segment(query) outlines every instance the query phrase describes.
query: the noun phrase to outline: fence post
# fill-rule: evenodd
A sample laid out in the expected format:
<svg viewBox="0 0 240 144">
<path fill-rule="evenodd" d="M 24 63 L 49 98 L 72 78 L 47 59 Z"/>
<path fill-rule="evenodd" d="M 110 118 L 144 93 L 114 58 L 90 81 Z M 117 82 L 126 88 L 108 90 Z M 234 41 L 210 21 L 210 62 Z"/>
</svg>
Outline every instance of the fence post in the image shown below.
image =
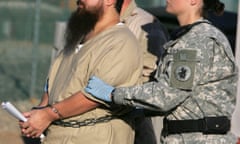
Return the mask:
<svg viewBox="0 0 240 144">
<path fill-rule="evenodd" d="M 32 54 L 32 65 L 31 82 L 30 91 L 29 95 L 30 93 L 30 98 L 31 100 L 35 100 L 36 98 L 36 91 L 35 93 L 36 85 L 37 70 L 38 58 L 38 54 L 37 56 L 39 44 L 39 36 L 40 20 L 40 8 L 41 0 L 36 0 L 35 7 L 35 14 L 34 31 L 33 43 Z"/>
</svg>

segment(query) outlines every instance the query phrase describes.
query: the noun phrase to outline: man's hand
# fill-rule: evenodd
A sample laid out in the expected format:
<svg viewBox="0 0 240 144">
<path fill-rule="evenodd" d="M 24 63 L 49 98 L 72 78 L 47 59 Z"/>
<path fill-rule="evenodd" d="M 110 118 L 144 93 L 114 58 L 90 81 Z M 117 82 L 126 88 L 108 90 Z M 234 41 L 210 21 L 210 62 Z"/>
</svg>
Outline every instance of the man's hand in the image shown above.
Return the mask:
<svg viewBox="0 0 240 144">
<path fill-rule="evenodd" d="M 24 116 L 28 119 L 27 122 L 21 122 L 20 120 L 19 124 L 21 129 L 22 134 L 28 137 L 35 138 L 39 137 L 47 128 L 51 123 L 51 122 L 55 120 L 54 114 L 52 114 L 51 110 L 48 106 L 47 108 L 36 110 L 31 110 L 33 111 L 23 113 Z"/>
<path fill-rule="evenodd" d="M 94 76 L 89 79 L 88 84 L 85 89 L 85 91 L 89 93 L 95 97 L 102 100 L 109 102 L 113 101 L 111 99 L 111 94 L 114 89 L 115 88 L 107 84 L 97 77 Z"/>
</svg>

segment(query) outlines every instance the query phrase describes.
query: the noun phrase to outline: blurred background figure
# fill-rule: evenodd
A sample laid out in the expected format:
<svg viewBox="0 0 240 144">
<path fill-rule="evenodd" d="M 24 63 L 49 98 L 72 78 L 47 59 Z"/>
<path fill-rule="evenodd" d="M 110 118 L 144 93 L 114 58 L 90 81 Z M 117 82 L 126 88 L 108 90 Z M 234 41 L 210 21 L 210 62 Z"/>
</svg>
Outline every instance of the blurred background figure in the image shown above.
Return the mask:
<svg viewBox="0 0 240 144">
<path fill-rule="evenodd" d="M 144 56 L 143 63 L 144 61 L 143 74 L 143 82 L 148 82 L 154 80 L 154 76 L 157 65 L 158 59 L 162 55 L 163 51 L 163 46 L 169 39 L 168 31 L 163 25 L 155 16 L 141 8 L 136 4 L 135 0 L 124 0 L 121 10 L 121 21 L 129 27 L 129 28 L 134 34 L 139 41 L 141 48 L 143 51 Z M 135 140 L 135 144 L 154 144 L 159 143 L 160 137 L 160 132 L 162 128 L 162 118 L 157 116 L 152 118 L 153 120 L 149 117 L 137 116 L 136 121 L 136 127 L 135 131 L 136 133 Z M 133 113 L 132 115 L 137 115 L 137 112 Z"/>
</svg>

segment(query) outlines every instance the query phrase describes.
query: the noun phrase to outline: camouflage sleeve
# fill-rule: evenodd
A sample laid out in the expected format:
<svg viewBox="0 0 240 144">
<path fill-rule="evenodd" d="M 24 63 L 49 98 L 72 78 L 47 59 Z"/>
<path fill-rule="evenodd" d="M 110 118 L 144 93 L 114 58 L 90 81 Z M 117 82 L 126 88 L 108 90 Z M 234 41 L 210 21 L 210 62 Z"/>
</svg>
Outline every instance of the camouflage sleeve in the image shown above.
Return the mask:
<svg viewBox="0 0 240 144">
<path fill-rule="evenodd" d="M 234 57 L 226 52 L 226 47 L 217 40 L 212 38 L 204 38 L 198 46 L 198 55 L 197 59 L 201 59 L 195 64 L 195 68 L 194 77 L 191 84 L 186 86 L 186 82 L 180 83 L 179 81 L 176 85 L 177 80 L 173 81 L 170 79 L 165 80 L 162 76 L 168 77 L 171 73 L 164 74 L 158 77 L 157 82 L 146 83 L 142 85 L 130 87 L 118 88 L 113 92 L 113 101 L 117 104 L 138 107 L 142 107 L 146 109 L 152 110 L 156 110 L 160 112 L 167 112 L 179 106 L 186 107 L 190 110 L 196 112 L 197 115 L 203 112 L 207 115 L 230 115 L 232 112 L 234 107 L 236 92 L 237 72 L 237 68 L 234 62 Z M 201 106 L 201 111 L 199 111 L 199 106 Z M 181 52 L 187 52 L 185 51 L 178 51 Z M 164 68 L 167 69 L 172 69 L 170 68 Z M 189 53 L 190 51 L 186 51 Z"/>
<path fill-rule="evenodd" d="M 156 82 L 144 83 L 146 84 L 130 87 L 128 87 L 116 88 L 113 93 L 113 101 L 117 104 L 118 104 L 137 107 L 142 107 L 146 109 L 159 111 L 164 112 L 168 111 L 176 107 L 182 103 L 189 97 L 191 96 L 191 92 L 170 87 L 166 85 L 166 83 L 159 81 L 160 82 Z"/>
</svg>

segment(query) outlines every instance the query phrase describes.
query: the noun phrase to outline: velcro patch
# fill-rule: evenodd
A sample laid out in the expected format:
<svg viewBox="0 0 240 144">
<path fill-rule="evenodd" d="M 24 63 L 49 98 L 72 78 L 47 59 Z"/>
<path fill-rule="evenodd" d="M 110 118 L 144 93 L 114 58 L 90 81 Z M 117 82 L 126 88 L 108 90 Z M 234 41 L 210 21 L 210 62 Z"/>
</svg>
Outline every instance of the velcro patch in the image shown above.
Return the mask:
<svg viewBox="0 0 240 144">
<path fill-rule="evenodd" d="M 195 50 L 181 50 L 179 51 L 173 55 L 173 66 L 172 64 L 171 72 L 170 85 L 173 87 L 181 89 L 191 90 L 193 86 L 193 82 L 195 71 L 195 66 L 197 62 L 196 57 L 197 51 Z"/>
</svg>

